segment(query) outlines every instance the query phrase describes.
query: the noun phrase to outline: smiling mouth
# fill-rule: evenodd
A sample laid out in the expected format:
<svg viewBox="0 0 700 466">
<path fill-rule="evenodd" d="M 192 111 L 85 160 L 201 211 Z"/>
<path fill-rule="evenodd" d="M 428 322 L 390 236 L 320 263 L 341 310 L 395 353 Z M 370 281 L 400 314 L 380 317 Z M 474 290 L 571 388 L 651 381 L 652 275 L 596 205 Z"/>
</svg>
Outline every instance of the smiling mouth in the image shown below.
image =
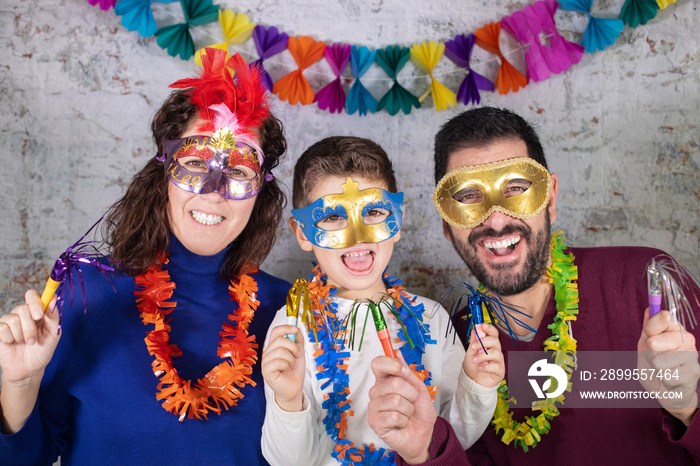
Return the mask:
<svg viewBox="0 0 700 466">
<path fill-rule="evenodd" d="M 364 274 L 368 272 L 372 269 L 374 263 L 375 253 L 369 250 L 364 250 L 360 251 L 352 251 L 342 255 L 341 259 L 346 268 L 353 274 Z"/>
<path fill-rule="evenodd" d="M 196 211 L 192 210 L 194 211 L 190 211 L 190 214 L 194 220 L 201 224 L 211 226 L 209 225 L 214 225 L 219 223 L 223 221 L 225 217 L 213 215 L 209 215 L 202 212 Z"/>
<path fill-rule="evenodd" d="M 498 256 L 504 256 L 509 254 L 514 251 L 517 247 L 521 239 L 520 235 L 514 235 L 503 240 L 499 241 L 487 239 L 483 243 L 484 248 L 493 255 Z"/>
</svg>

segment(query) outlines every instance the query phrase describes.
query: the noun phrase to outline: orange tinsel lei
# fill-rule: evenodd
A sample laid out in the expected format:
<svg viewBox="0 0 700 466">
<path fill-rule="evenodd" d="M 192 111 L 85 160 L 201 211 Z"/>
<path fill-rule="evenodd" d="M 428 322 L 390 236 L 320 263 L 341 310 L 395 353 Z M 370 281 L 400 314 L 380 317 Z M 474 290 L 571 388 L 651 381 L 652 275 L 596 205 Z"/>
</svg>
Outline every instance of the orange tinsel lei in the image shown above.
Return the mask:
<svg viewBox="0 0 700 466">
<path fill-rule="evenodd" d="M 252 367 L 257 360 L 255 337 L 248 334 L 248 327 L 259 304 L 256 298 L 257 281 L 252 277 L 244 273 L 229 285 L 229 294 L 238 304 L 238 308 L 228 316 L 222 327 L 217 353 L 219 357 L 228 359 L 216 366 L 202 378 L 193 383 L 189 380 L 183 380 L 173 366 L 173 358 L 182 355 L 182 351 L 175 345 L 170 343 L 170 327 L 164 317 L 175 309 L 177 302 L 165 302 L 171 298 L 176 285 L 170 279 L 168 272 L 162 270 L 161 265 L 168 261 L 164 258 L 150 267 L 144 274 L 136 277 L 136 302 L 144 325 L 154 324 L 155 328 L 149 332 L 145 339 L 149 353 L 156 358 L 152 364 L 153 372 L 160 379 L 156 398 L 163 401 L 163 408 L 178 416 L 180 421 L 189 418 L 206 419 L 209 411 L 220 414 L 222 410 L 236 405 L 243 396 L 239 388 L 249 384 L 255 386 L 255 382 L 250 378 Z"/>
</svg>

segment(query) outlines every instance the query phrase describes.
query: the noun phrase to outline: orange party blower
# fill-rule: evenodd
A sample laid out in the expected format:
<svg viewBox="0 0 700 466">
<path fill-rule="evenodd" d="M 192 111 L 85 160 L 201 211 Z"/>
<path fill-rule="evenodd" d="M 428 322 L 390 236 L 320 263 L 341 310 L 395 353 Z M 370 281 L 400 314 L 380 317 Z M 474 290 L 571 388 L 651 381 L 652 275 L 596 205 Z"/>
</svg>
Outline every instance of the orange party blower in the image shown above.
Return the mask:
<svg viewBox="0 0 700 466">
<path fill-rule="evenodd" d="M 380 341 L 384 351 L 385 355 L 394 358 L 396 357 L 390 338 L 390 334 L 380 307 L 379 304 L 370 300 L 368 305 L 371 312 Z"/>
</svg>

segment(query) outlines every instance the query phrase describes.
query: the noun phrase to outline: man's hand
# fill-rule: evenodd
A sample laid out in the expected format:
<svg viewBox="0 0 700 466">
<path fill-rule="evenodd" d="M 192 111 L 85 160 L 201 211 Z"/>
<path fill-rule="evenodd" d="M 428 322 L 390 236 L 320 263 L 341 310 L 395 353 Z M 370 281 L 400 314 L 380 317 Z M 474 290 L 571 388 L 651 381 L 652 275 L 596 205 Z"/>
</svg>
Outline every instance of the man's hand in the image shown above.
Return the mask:
<svg viewBox="0 0 700 466">
<path fill-rule="evenodd" d="M 641 382 L 644 388 L 648 391 L 673 392 L 682 394 L 679 398 L 660 398 L 659 402 L 667 411 L 688 426 L 697 410 L 698 400 L 696 391 L 700 372 L 700 365 L 694 336 L 683 329 L 679 323 L 673 320 L 669 311 L 663 311 L 650 318 L 648 307 L 645 312 L 642 333 L 638 342 L 638 369 L 668 370 L 671 375 L 678 373 L 678 378 L 660 378 L 654 377 Z"/>
<path fill-rule="evenodd" d="M 422 464 L 430 459 L 429 450 L 432 440 L 437 414 L 425 385 L 411 370 L 404 361 L 380 355 L 372 361 L 371 367 L 376 379 L 375 385 L 369 391 L 370 401 L 369 405 L 368 422 L 376 434 L 408 464 Z"/>
</svg>

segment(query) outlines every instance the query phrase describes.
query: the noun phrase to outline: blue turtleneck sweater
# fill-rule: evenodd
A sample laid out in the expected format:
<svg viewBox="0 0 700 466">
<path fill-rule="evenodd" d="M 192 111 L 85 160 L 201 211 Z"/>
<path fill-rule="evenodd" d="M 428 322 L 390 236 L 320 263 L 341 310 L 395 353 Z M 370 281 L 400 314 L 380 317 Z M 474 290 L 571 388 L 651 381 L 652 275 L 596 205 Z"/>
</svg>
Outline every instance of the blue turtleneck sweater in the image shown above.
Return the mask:
<svg viewBox="0 0 700 466">
<path fill-rule="evenodd" d="M 263 381 L 258 363 L 254 367 L 252 378 L 258 386 L 243 387 L 244 398 L 237 405 L 219 415 L 210 412 L 208 420 L 186 419 L 181 423 L 177 416 L 166 411 L 156 397 L 158 381 L 150 368 L 154 358 L 148 353 L 144 338 L 154 325 L 145 326 L 141 321 L 134 299 L 134 278 L 119 274 L 110 283 L 91 266 L 84 266 L 83 272 L 86 294 L 87 312 L 78 286 L 74 289 L 72 306 L 67 298 L 63 311 L 61 340 L 44 376 L 37 405 L 23 428 L 17 434 L 0 436 L 0 465 L 51 464 L 60 454 L 62 464 L 169 465 L 183 464 L 246 465 L 267 464 L 261 454 L 260 439 L 265 407 Z M 216 354 L 222 324 L 237 305 L 230 298 L 227 285 L 218 276 L 226 251 L 213 256 L 199 256 L 186 249 L 175 237 L 171 235 L 170 262 L 164 267 L 177 287 L 170 301 L 178 303 L 171 315 L 171 344 L 176 344 L 184 354 L 173 360 L 179 376 L 194 382 L 222 361 Z M 258 357 L 269 325 L 277 310 L 284 305 L 289 283 L 260 271 L 256 275 L 260 304 L 248 329 L 259 345 Z"/>
</svg>

